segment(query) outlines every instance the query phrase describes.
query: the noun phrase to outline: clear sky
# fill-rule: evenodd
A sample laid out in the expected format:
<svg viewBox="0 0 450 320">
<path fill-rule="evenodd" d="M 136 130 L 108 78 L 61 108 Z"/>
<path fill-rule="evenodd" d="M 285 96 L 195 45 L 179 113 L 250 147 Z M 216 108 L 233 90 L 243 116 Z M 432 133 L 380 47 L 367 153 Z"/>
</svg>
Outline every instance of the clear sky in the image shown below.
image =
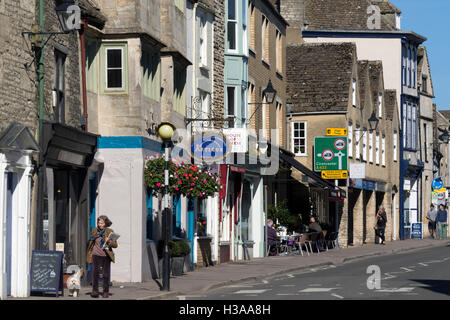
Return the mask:
<svg viewBox="0 0 450 320">
<path fill-rule="evenodd" d="M 450 0 L 389 0 L 402 11 L 402 17 L 401 21 L 403 30 L 408 30 L 413 31 L 429 39 L 423 44 L 427 47 L 431 68 L 431 73 L 433 84 L 435 97 L 435 102 L 439 110 L 450 110 Z"/>
</svg>

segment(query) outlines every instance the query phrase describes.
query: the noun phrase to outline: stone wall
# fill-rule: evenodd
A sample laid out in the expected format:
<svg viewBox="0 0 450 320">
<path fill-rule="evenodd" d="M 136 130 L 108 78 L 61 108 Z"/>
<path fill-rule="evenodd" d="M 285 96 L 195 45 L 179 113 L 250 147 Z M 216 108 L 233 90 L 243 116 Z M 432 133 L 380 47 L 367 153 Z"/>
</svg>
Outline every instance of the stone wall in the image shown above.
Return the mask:
<svg viewBox="0 0 450 320">
<path fill-rule="evenodd" d="M 215 19 L 213 26 L 214 40 L 213 46 L 214 54 L 213 81 L 212 110 L 214 118 L 222 118 L 224 115 L 224 87 L 225 51 L 225 8 L 224 1 L 220 0 L 214 0 Z M 215 127 L 223 127 L 221 123 L 216 122 Z"/>
<path fill-rule="evenodd" d="M 31 63 L 34 57 L 31 48 L 31 44 L 27 36 L 24 37 L 20 34 L 25 31 L 30 31 L 32 26 L 35 22 L 35 7 L 31 0 L 27 1 L 7 0 L 0 0 L 0 90 L 1 94 L 0 99 L 0 131 L 4 130 L 10 123 L 14 121 L 27 126 L 31 129 L 33 133 L 37 133 L 37 86 L 36 65 Z M 25 64 L 30 65 L 28 69 Z"/>
</svg>

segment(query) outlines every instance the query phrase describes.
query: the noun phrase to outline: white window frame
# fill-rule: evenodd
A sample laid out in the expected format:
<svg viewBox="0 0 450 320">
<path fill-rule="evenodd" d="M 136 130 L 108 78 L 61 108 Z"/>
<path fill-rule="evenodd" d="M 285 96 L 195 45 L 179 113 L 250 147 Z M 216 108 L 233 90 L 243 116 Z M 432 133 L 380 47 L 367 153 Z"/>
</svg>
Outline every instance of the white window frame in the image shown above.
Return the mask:
<svg viewBox="0 0 450 320">
<path fill-rule="evenodd" d="M 370 132 L 369 135 L 369 162 L 372 163 L 373 163 L 373 132 Z"/>
<path fill-rule="evenodd" d="M 384 94 L 380 93 L 378 95 L 378 117 L 381 118 L 382 118 L 383 114 L 383 110 L 382 112 L 383 106 L 383 95 Z"/>
<path fill-rule="evenodd" d="M 378 132 L 377 131 L 376 136 L 376 165 L 379 165 L 380 163 L 380 136 Z"/>
<path fill-rule="evenodd" d="M 417 150 L 417 113 L 416 111 L 417 107 L 414 103 L 412 106 L 412 110 L 411 131 L 411 147 L 413 150 Z"/>
<path fill-rule="evenodd" d="M 355 108 L 357 104 L 357 97 L 356 93 L 357 89 L 357 84 L 356 79 L 352 79 L 352 104 Z"/>
<path fill-rule="evenodd" d="M 236 0 L 228 0 L 227 4 L 231 1 L 235 2 L 235 20 L 230 20 L 229 18 L 229 14 L 228 9 L 229 11 L 229 4 L 227 7 L 227 17 L 226 15 L 227 21 L 227 27 L 226 25 L 227 31 L 227 51 L 231 53 L 238 53 L 239 51 L 238 26 L 238 16 L 239 12 L 238 5 L 238 1 Z M 235 49 L 231 49 L 229 46 L 228 36 L 229 32 L 230 31 L 228 26 L 230 22 L 234 24 L 235 26 L 234 31 L 235 29 L 235 38 L 234 36 L 235 42 Z"/>
<path fill-rule="evenodd" d="M 355 138 L 356 142 L 355 143 L 355 159 L 358 160 L 360 159 L 360 127 L 358 124 L 356 127 Z"/>
<path fill-rule="evenodd" d="M 268 52 L 266 52 L 267 41 L 268 37 L 266 36 L 266 32 L 269 32 L 269 28 L 268 27 L 269 21 L 267 17 L 263 15 L 262 16 L 262 28 L 261 32 L 262 38 L 262 60 L 266 62 L 267 64 L 269 61 Z"/>
<path fill-rule="evenodd" d="M 276 69 L 278 73 L 282 74 L 282 35 L 281 33 L 277 28 L 276 33 Z"/>
<path fill-rule="evenodd" d="M 294 155 L 297 156 L 308 156 L 308 151 L 307 147 L 308 143 L 307 138 L 307 121 L 294 121 L 292 122 L 291 123 L 291 137 L 292 153 L 296 154 Z M 296 139 L 294 134 L 295 130 L 295 124 L 299 124 L 299 126 L 302 122 L 304 125 L 304 129 L 305 133 L 304 138 L 301 138 L 300 136 L 297 138 Z M 298 152 L 300 153 L 295 153 L 295 142 L 294 144 L 295 139 L 300 140 L 304 139 L 305 152 L 304 153 Z M 300 128 L 299 131 L 301 130 Z"/>
<path fill-rule="evenodd" d="M 353 158 L 353 123 L 350 122 L 348 126 L 348 156 L 351 158 Z"/>
<path fill-rule="evenodd" d="M 200 16 L 199 14 L 199 52 L 200 56 L 199 58 L 201 66 L 207 67 L 208 65 L 208 25 L 207 18 L 205 14 L 201 14 Z"/>
<path fill-rule="evenodd" d="M 107 46 L 109 47 L 105 47 L 105 90 L 112 91 L 123 91 L 125 88 L 125 80 L 124 75 L 125 77 L 124 58 L 124 48 L 119 46 L 115 47 L 116 46 Z M 120 50 L 121 52 L 121 68 L 108 68 L 108 51 L 110 50 Z M 111 70 L 120 70 L 122 71 L 121 76 L 122 74 L 121 81 L 121 87 L 111 87 L 113 88 L 108 87 L 108 71 Z"/>
<path fill-rule="evenodd" d="M 363 161 L 367 161 L 367 146 L 368 142 L 367 129 L 365 128 L 363 128 Z"/>
<path fill-rule="evenodd" d="M 386 155 L 385 148 L 386 144 L 385 139 L 386 141 L 384 134 L 382 137 L 382 166 L 385 167 L 386 165 Z"/>
<path fill-rule="evenodd" d="M 398 144 L 398 135 L 397 131 L 394 131 L 393 136 L 393 150 L 394 154 L 393 159 L 396 163 L 397 162 Z"/>
<path fill-rule="evenodd" d="M 227 101 L 226 109 L 226 113 L 227 117 L 231 117 L 234 118 L 234 125 L 231 127 L 229 128 L 235 128 L 237 124 L 237 117 L 236 113 L 237 113 L 238 102 L 237 97 L 238 87 L 236 86 L 226 86 L 226 103 Z M 229 88 L 233 88 L 234 90 L 234 114 L 229 114 L 229 97 L 228 90 Z"/>
</svg>

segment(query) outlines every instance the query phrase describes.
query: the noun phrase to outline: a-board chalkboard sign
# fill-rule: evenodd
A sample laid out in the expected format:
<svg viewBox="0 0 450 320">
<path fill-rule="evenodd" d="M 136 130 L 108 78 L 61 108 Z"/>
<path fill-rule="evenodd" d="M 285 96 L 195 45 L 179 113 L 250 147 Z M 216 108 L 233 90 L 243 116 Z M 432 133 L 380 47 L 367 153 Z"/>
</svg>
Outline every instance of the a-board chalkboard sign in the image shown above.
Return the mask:
<svg viewBox="0 0 450 320">
<path fill-rule="evenodd" d="M 31 283 L 31 292 L 55 293 L 58 298 L 60 290 L 64 296 L 62 261 L 63 261 L 63 253 L 59 251 L 45 251 L 33 250 L 32 254 L 31 271 L 31 275 L 30 279 Z"/>
</svg>

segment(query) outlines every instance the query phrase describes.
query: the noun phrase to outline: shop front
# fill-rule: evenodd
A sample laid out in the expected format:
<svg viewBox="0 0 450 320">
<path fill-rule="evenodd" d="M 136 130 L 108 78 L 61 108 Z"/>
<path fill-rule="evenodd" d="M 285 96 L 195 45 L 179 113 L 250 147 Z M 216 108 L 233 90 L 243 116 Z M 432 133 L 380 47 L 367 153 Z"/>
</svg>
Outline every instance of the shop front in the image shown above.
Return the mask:
<svg viewBox="0 0 450 320">
<path fill-rule="evenodd" d="M 77 265 L 86 267 L 86 251 L 90 228 L 92 227 L 91 216 L 94 210 L 91 198 L 96 196 L 92 189 L 96 187 L 92 180 L 100 166 L 94 165 L 94 157 L 97 147 L 97 136 L 59 123 L 43 122 L 41 165 L 39 176 L 38 207 L 38 216 L 36 228 L 36 248 L 42 250 L 59 250 L 64 252 L 64 268 L 70 265 Z"/>
<path fill-rule="evenodd" d="M 28 297 L 30 292 L 30 273 L 29 269 L 30 261 L 30 247 L 31 243 L 30 234 L 31 219 L 30 210 L 31 205 L 32 175 L 35 169 L 32 158 L 33 154 L 40 152 L 40 147 L 27 127 L 13 123 L 0 135 L 0 239 L 0 299 L 5 299 L 9 296 L 16 297 Z"/>
</svg>

